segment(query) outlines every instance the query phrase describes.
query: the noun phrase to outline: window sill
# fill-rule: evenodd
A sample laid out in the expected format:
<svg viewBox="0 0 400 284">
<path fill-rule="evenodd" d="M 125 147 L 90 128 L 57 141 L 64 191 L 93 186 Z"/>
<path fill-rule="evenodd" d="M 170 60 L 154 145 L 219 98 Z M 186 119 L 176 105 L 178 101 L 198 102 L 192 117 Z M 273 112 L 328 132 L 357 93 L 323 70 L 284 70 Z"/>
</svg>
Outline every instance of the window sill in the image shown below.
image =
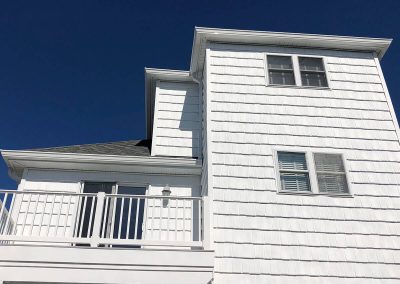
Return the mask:
<svg viewBox="0 0 400 284">
<path fill-rule="evenodd" d="M 267 84 L 266 87 L 283 88 L 303 89 L 323 90 L 329 91 L 333 90 L 331 88 L 327 87 L 321 87 L 307 86 L 289 85 L 281 85 L 271 84 Z"/>
<path fill-rule="evenodd" d="M 349 193 L 319 193 L 321 192 L 316 193 L 307 191 L 297 191 L 299 192 L 293 191 L 277 191 L 277 194 L 288 195 L 293 195 L 312 196 L 325 196 L 336 197 L 347 198 L 351 198 L 355 197 L 351 194 Z"/>
</svg>

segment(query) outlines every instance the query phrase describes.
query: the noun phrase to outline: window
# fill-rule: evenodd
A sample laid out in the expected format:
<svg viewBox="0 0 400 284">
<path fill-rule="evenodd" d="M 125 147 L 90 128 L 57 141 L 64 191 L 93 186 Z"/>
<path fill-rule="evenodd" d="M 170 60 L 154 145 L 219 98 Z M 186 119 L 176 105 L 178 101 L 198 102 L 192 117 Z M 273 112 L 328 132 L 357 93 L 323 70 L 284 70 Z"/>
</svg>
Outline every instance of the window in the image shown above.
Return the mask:
<svg viewBox="0 0 400 284">
<path fill-rule="evenodd" d="M 338 193 L 349 193 L 348 188 L 345 169 L 343 163 L 342 156 L 338 154 L 325 154 L 315 153 L 314 156 L 315 167 L 318 181 L 319 192 Z"/>
<path fill-rule="evenodd" d="M 322 58 L 299 57 L 299 63 L 301 78 L 302 86 L 327 87 L 328 85 Z"/>
<path fill-rule="evenodd" d="M 292 59 L 290 56 L 282 56 L 268 55 L 267 58 L 269 84 L 282 85 L 296 85 L 295 80 Z"/>
<path fill-rule="evenodd" d="M 279 172 L 281 187 L 282 191 L 293 191 L 297 192 L 302 191 L 311 191 L 309 176 L 305 153 L 283 152 L 278 152 L 278 158 Z"/>
</svg>

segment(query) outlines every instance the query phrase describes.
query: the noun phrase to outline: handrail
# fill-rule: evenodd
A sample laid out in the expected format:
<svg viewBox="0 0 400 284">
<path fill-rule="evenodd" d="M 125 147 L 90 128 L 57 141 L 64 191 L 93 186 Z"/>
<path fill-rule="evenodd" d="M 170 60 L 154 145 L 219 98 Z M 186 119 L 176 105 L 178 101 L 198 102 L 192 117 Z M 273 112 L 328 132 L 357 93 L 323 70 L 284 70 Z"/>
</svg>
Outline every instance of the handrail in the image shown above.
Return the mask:
<svg viewBox="0 0 400 284">
<path fill-rule="evenodd" d="M 138 246 L 165 245 L 197 247 L 201 246 L 202 234 L 202 215 L 203 201 L 201 197 L 127 194 L 83 193 L 52 191 L 27 190 L 23 191 L 13 190 L 0 190 L 0 216 L 5 215 L 0 222 L 0 243 L 24 242 L 66 243 L 72 245 L 108 246 Z"/>
</svg>

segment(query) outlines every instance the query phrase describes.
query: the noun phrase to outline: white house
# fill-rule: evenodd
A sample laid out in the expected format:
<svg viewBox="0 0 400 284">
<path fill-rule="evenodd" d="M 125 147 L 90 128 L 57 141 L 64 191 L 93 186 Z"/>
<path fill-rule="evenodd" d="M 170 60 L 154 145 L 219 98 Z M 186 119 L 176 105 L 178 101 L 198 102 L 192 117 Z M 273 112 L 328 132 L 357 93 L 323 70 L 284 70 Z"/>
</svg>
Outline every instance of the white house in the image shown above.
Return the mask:
<svg viewBox="0 0 400 284">
<path fill-rule="evenodd" d="M 0 217 L 7 210 L 5 225 L 0 233 L 0 280 L 4 283 L 216 283 L 398 283 L 400 279 L 400 158 L 399 127 L 379 62 L 392 40 L 385 39 L 201 28 L 195 28 L 190 71 L 145 69 L 147 136 L 145 140 L 22 150 L 5 150 L 1 152 L 12 177 L 19 182 L 18 191 L 0 191 L 0 198 L 6 206 L 1 206 Z"/>
</svg>

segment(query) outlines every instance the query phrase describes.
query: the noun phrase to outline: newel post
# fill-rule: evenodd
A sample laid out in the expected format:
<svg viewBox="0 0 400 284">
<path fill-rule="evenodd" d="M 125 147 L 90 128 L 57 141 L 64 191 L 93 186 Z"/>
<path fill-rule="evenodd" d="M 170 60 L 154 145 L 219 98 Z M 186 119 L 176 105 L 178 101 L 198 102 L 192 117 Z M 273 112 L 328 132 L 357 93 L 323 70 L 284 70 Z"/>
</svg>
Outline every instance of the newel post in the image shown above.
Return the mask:
<svg viewBox="0 0 400 284">
<path fill-rule="evenodd" d="M 99 245 L 100 237 L 100 232 L 103 214 L 103 210 L 105 198 L 105 192 L 98 192 L 97 195 L 96 209 L 95 212 L 93 227 L 93 234 L 92 232 L 90 243 L 91 247 L 96 247 Z"/>
</svg>

